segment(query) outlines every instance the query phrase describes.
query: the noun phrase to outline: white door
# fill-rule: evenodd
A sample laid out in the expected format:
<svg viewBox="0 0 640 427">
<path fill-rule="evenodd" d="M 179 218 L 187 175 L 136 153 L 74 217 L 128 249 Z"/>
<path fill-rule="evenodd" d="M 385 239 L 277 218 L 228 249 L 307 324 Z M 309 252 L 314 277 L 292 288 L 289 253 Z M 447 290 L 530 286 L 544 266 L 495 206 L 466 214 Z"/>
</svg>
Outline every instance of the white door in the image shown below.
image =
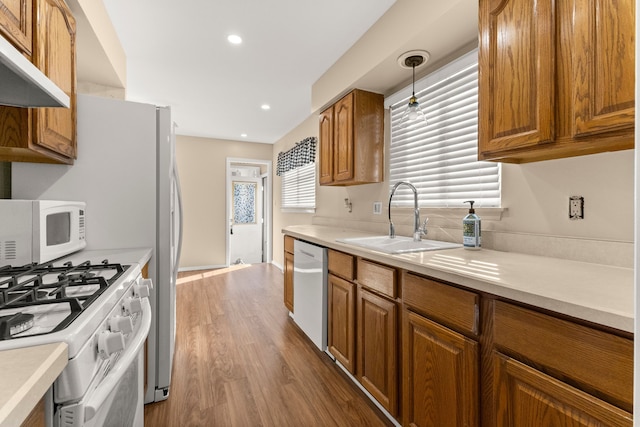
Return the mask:
<svg viewBox="0 0 640 427">
<path fill-rule="evenodd" d="M 228 182 L 230 186 L 229 192 L 231 199 L 229 217 L 229 264 L 243 264 L 261 263 L 263 259 L 263 186 L 259 167 L 244 166 L 242 167 L 233 167 Z"/>
</svg>

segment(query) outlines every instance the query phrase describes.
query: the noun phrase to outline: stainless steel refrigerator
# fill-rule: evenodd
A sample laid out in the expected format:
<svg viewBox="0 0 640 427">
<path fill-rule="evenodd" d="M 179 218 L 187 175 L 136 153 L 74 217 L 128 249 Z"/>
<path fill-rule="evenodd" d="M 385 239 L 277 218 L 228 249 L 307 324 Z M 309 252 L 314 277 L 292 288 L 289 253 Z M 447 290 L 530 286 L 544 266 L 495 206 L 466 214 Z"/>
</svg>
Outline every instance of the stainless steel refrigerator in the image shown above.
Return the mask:
<svg viewBox="0 0 640 427">
<path fill-rule="evenodd" d="M 149 247 L 154 250 L 149 265 L 149 273 L 154 285 L 150 299 L 153 310 L 153 319 L 148 341 L 146 403 L 167 399 L 169 393 L 175 341 L 175 288 L 180 254 L 182 222 L 179 183 L 175 159 L 175 137 L 170 108 L 78 94 L 77 102 L 78 158 L 73 166 L 48 164 L 12 163 L 12 199 L 39 199 L 78 200 L 87 202 L 85 218 L 87 249 L 103 249 Z"/>
</svg>

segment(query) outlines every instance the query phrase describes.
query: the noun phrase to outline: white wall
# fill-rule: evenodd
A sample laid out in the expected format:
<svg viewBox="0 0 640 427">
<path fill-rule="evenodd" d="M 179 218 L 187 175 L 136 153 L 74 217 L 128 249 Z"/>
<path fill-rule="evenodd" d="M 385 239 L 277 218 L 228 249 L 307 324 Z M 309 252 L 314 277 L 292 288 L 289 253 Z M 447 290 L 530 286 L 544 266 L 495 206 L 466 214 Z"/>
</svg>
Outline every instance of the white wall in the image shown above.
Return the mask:
<svg viewBox="0 0 640 427">
<path fill-rule="evenodd" d="M 634 217 L 634 149 L 572 158 L 516 165 L 507 163 L 502 166 L 502 204 L 505 210 L 499 219 L 491 219 L 496 215 L 491 211 L 483 220 L 483 247 L 498 250 L 519 252 L 628 267 L 633 267 Z M 280 177 L 274 177 L 274 261 L 282 263 L 282 237 L 279 233 L 283 226 L 297 224 L 325 224 L 383 233 L 388 231 L 388 209 L 389 182 L 348 187 L 317 186 L 316 214 L 282 214 L 279 209 Z M 428 238 L 451 241 L 461 241 L 461 221 L 466 212 L 464 208 L 443 211 L 422 208 L 421 216 L 430 218 Z M 306 136 L 318 136 L 317 116 L 312 116 L 274 145 L 274 165 L 278 154 Z M 399 234 L 410 235 L 413 220 L 412 210 L 393 208 L 392 215 Z M 571 221 L 568 216 L 569 197 L 576 195 L 585 197 L 585 219 Z M 373 201 L 382 201 L 382 215 L 372 215 Z M 347 196 L 353 204 L 351 214 L 344 206 L 344 200 Z"/>
</svg>

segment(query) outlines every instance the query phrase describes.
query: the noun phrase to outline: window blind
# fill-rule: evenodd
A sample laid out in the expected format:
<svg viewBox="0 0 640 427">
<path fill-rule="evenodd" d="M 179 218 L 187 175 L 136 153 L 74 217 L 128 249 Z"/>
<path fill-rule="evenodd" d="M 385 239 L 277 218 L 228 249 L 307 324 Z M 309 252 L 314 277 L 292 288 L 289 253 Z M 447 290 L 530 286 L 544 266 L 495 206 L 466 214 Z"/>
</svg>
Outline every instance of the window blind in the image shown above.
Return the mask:
<svg viewBox="0 0 640 427">
<path fill-rule="evenodd" d="M 292 169 L 286 172 L 281 175 L 282 188 L 281 201 L 281 210 L 307 211 L 311 211 L 315 210 L 315 188 L 316 166 L 314 162 L 309 164 Z"/>
<path fill-rule="evenodd" d="M 400 120 L 408 104 L 411 91 L 393 95 L 387 101 L 391 101 L 391 129 L 389 182 L 391 187 L 399 181 L 409 181 L 418 189 L 420 206 L 443 207 L 462 207 L 465 200 L 475 200 L 475 207 L 500 207 L 500 167 L 497 163 L 477 161 L 478 115 L 478 88 L 477 49 L 422 79 L 416 83 L 416 95 L 427 121 L 401 128 Z M 394 197 L 394 206 L 413 206 L 413 193 L 409 191 L 399 191 Z"/>
</svg>

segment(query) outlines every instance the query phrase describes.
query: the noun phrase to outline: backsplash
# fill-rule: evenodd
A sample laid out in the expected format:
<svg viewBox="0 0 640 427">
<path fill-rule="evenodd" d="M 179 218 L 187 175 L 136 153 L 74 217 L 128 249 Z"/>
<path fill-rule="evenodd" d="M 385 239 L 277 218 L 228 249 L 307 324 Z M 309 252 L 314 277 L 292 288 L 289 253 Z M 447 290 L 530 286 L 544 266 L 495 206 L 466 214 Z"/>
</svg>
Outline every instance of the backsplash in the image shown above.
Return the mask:
<svg viewBox="0 0 640 427">
<path fill-rule="evenodd" d="M 634 261 L 634 247 L 633 242 L 612 241 L 562 236 L 540 235 L 528 233 L 499 231 L 491 230 L 493 220 L 483 220 L 482 239 L 482 248 L 508 252 L 513 252 L 615 266 L 619 267 L 632 268 Z M 384 235 L 389 233 L 388 221 L 370 222 L 359 220 L 348 220 L 329 217 L 314 216 L 312 223 L 316 225 L 321 225 L 359 230 Z M 462 243 L 462 227 L 451 226 L 451 221 L 444 222 L 432 217 L 429 222 L 427 239 Z M 405 216 L 401 213 L 395 215 L 393 220 L 397 235 L 411 236 L 413 232 L 413 224 L 412 211 L 407 210 Z M 425 212 L 421 211 L 421 216 L 425 218 Z"/>
</svg>

